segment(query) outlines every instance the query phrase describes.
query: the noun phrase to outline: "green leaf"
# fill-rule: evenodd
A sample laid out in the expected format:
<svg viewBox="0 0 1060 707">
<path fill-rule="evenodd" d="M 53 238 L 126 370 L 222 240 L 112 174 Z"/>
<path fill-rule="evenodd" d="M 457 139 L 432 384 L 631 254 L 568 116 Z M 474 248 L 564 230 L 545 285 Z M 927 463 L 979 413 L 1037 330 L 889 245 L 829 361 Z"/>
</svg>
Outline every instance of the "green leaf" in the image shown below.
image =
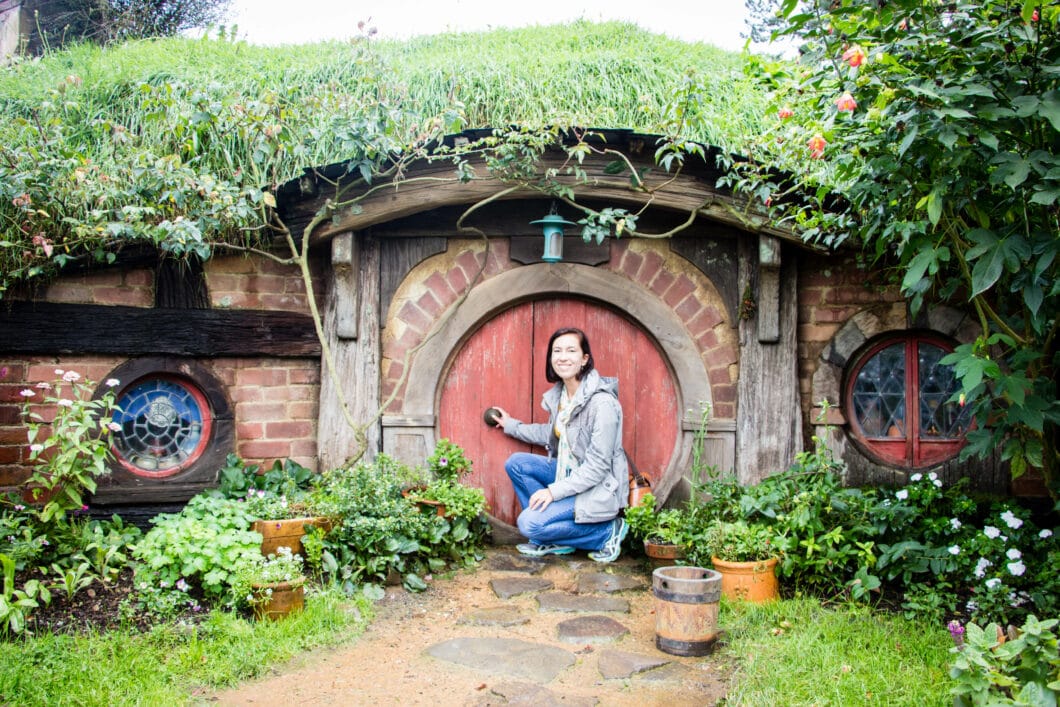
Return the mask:
<svg viewBox="0 0 1060 707">
<path fill-rule="evenodd" d="M 1060 90 L 1053 90 L 1043 95 L 1039 108 L 1038 113 L 1052 124 L 1054 130 L 1060 131 Z"/>
<path fill-rule="evenodd" d="M 604 169 L 604 173 L 610 175 L 615 175 L 620 174 L 626 170 L 626 163 L 621 160 L 615 160 L 606 165 Z"/>
</svg>

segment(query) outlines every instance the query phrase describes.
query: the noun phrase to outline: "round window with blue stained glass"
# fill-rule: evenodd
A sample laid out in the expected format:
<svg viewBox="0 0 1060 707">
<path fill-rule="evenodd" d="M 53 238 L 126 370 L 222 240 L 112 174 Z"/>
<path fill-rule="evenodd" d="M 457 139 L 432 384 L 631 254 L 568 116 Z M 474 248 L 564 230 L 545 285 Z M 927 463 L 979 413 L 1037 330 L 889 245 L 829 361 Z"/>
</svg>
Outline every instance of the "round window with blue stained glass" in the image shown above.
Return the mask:
<svg viewBox="0 0 1060 707">
<path fill-rule="evenodd" d="M 121 429 L 113 434 L 114 446 L 118 460 L 134 474 L 155 478 L 173 475 L 188 467 L 201 455 L 209 440 L 211 423 L 209 408 L 205 395 L 191 384 L 175 377 L 141 379 L 121 393 L 117 401 L 118 412 L 113 416 Z"/>
</svg>

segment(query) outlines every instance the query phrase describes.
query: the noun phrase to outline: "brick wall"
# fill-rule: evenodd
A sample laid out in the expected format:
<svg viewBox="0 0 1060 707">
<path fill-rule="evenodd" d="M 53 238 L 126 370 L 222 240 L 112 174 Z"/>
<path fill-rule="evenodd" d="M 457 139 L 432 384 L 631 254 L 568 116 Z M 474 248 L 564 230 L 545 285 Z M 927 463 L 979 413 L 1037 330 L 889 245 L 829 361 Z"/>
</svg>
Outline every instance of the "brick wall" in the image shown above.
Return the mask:
<svg viewBox="0 0 1060 707">
<path fill-rule="evenodd" d="M 230 400 L 235 417 L 237 439 L 235 452 L 248 462 L 268 467 L 276 460 L 290 458 L 309 468 L 316 469 L 316 422 L 318 415 L 319 361 L 296 359 L 251 359 L 225 358 L 199 361 L 221 381 Z M 0 492 L 22 482 L 29 475 L 26 429 L 22 422 L 20 391 L 43 381 L 54 381 L 54 369 L 73 370 L 99 384 L 125 359 L 112 356 L 6 356 L 0 351 Z M 205 271 L 213 305 L 219 307 L 306 311 L 306 293 L 298 269 L 266 259 L 239 257 L 220 257 L 210 261 Z M 152 307 L 154 278 L 151 269 L 109 270 L 57 280 L 43 289 L 40 298 L 55 302 Z M 40 405 L 37 410 L 48 419 L 54 412 Z"/>
</svg>

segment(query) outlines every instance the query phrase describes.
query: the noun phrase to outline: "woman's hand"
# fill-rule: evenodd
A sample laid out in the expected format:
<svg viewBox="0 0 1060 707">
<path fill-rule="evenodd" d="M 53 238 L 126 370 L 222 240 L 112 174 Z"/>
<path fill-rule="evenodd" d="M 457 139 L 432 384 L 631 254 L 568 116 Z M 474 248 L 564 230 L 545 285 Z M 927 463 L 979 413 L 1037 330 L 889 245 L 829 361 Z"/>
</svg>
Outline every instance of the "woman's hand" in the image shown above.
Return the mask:
<svg viewBox="0 0 1060 707">
<path fill-rule="evenodd" d="M 512 419 L 506 411 L 498 406 L 493 406 L 493 409 L 497 412 L 492 416 L 496 423 L 497 428 L 503 430 L 504 425 L 508 420 Z"/>
<path fill-rule="evenodd" d="M 543 511 L 554 499 L 550 490 L 546 488 L 535 491 L 530 497 L 528 503 L 528 508 L 539 511 Z"/>
</svg>

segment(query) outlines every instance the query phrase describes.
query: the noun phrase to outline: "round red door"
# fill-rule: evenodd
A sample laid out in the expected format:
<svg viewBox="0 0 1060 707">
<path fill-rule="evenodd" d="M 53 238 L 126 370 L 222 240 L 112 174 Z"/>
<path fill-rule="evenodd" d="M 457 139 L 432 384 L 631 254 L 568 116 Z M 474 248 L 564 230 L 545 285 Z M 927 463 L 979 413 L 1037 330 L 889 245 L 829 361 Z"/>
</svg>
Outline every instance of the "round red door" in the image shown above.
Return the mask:
<svg viewBox="0 0 1060 707">
<path fill-rule="evenodd" d="M 641 472 L 654 480 L 660 477 L 674 454 L 680 416 L 673 379 L 661 353 L 647 334 L 619 313 L 598 303 L 572 299 L 552 299 L 524 303 L 500 313 L 477 330 L 457 353 L 445 377 L 439 407 L 439 435 L 461 445 L 473 462 L 473 471 L 465 482 L 484 489 L 492 516 L 513 525 L 520 509 L 503 464 L 509 455 L 517 451 L 546 452 L 517 441 L 484 423 L 483 411 L 490 406 L 498 405 L 520 420 L 547 423 L 547 416 L 540 406 L 541 396 L 551 385 L 545 380 L 545 348 L 552 333 L 563 325 L 583 328 L 589 339 L 599 374 L 619 378 L 619 395 L 624 417 L 623 445 Z"/>
</svg>

